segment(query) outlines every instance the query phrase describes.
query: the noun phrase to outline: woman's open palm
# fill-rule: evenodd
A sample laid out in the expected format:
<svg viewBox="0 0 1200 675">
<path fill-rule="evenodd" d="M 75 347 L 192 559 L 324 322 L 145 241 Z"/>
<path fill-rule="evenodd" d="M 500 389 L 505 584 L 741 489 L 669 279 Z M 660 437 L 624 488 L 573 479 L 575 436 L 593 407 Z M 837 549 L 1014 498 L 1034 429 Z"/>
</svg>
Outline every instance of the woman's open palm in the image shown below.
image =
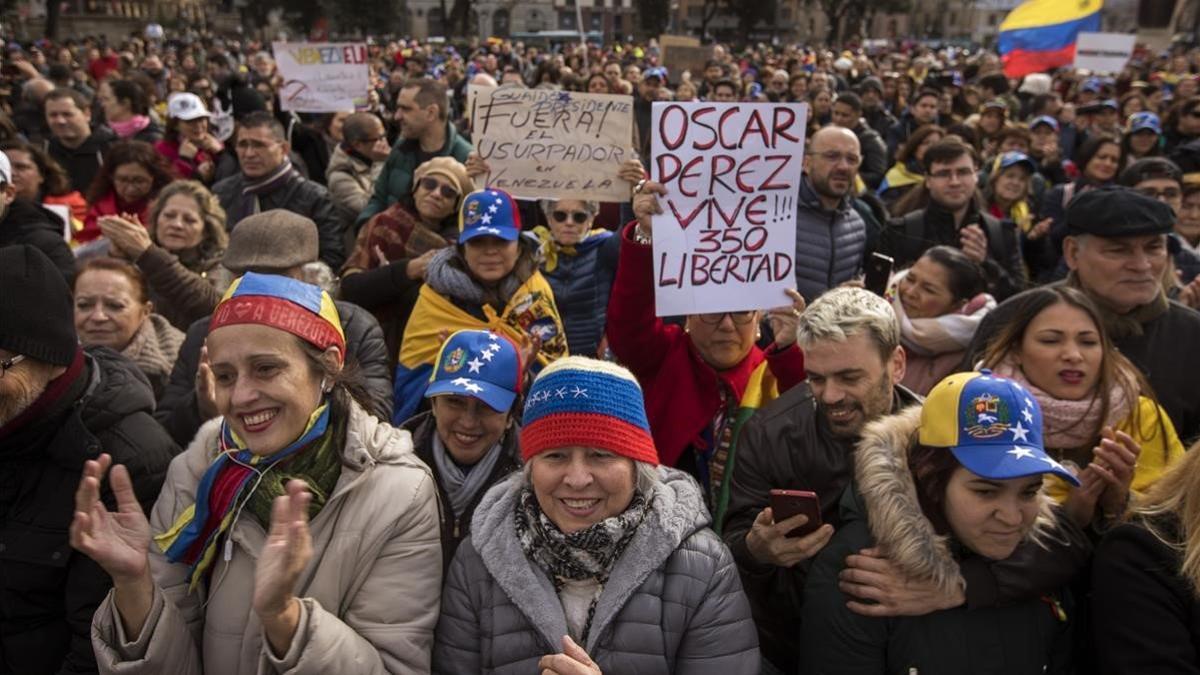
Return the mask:
<svg viewBox="0 0 1200 675">
<path fill-rule="evenodd" d="M 123 465 L 112 467 L 110 482 L 117 504 L 117 511 L 109 511 L 100 499 L 101 482 L 113 462 L 109 454 L 103 454 L 96 460 L 90 460 L 85 463 L 83 475 L 76 493 L 76 504 L 74 517 L 70 527 L 70 542 L 73 547 L 94 560 L 115 580 L 132 580 L 142 578 L 148 568 L 148 554 L 151 537 L 151 528 L 135 495 L 129 473 Z"/>
<path fill-rule="evenodd" d="M 312 497 L 303 481 L 291 480 L 287 486 L 287 495 L 276 497 L 272 508 L 270 528 L 266 542 L 259 556 L 256 568 L 253 607 L 260 617 L 272 616 L 284 612 L 294 595 L 295 586 L 313 553 L 311 536 L 308 526 L 308 507 Z"/>
</svg>

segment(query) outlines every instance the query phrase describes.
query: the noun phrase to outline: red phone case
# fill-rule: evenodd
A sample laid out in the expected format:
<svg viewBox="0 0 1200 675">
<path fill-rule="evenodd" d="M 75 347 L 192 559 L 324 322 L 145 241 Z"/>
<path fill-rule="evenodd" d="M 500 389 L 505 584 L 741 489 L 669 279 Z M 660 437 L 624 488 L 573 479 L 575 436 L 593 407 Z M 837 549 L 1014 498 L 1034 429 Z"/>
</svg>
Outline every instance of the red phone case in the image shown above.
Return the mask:
<svg viewBox="0 0 1200 675">
<path fill-rule="evenodd" d="M 786 536 L 792 538 L 804 536 L 817 530 L 822 524 L 819 499 L 815 492 L 794 490 L 772 489 L 769 493 L 769 501 L 773 512 L 774 520 L 777 523 L 799 514 L 808 515 L 808 522 L 788 532 Z"/>
</svg>

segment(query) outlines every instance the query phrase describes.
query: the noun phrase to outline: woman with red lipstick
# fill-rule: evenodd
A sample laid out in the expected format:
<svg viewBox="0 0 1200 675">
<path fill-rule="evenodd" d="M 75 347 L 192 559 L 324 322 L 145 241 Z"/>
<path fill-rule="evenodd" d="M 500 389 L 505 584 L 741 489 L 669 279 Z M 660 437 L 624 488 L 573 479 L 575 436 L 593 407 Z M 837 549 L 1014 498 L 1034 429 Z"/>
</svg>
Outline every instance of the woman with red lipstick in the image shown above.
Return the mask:
<svg viewBox="0 0 1200 675">
<path fill-rule="evenodd" d="M 982 365 L 1024 384 L 1039 401 L 1044 412 L 1046 445 L 1053 457 L 1076 470 L 1081 486 L 1071 491 L 1063 481 L 1054 481 L 1048 491 L 1081 526 L 1111 523 L 1124 515 L 1132 493 L 1141 493 L 1151 486 L 1169 465 L 1182 456 L 1185 451 L 1168 416 L 1157 403 L 1146 379 L 1111 343 L 1095 304 L 1084 293 L 1068 287 L 1039 287 L 1014 296 L 1008 322 L 1000 327 L 984 352 Z"/>
<path fill-rule="evenodd" d="M 86 463 L 76 499 L 70 542 L 112 576 L 114 589 L 93 616 L 92 639 L 101 673 L 258 673 L 428 673 L 442 574 L 436 489 L 428 468 L 413 454 L 410 435 L 379 421 L 359 404 L 361 387 L 344 369 L 345 337 L 333 300 L 317 287 L 285 277 L 247 273 L 234 284 L 213 313 L 207 345 L 220 417 L 203 426 L 188 449 L 174 459 L 149 521 L 132 500 L 128 471 L 114 466 L 109 481 L 119 509 L 111 512 L 100 499 L 101 483 L 112 461 L 106 455 Z"/>
<path fill-rule="evenodd" d="M 543 368 L 526 397 L 519 442 L 525 467 L 488 491 L 474 513 L 471 534 L 459 547 L 447 575 L 434 653 L 434 672 L 443 675 L 524 675 L 532 673 L 563 675 L 758 675 L 760 664 L 755 627 L 730 551 L 709 528 L 711 521 L 698 485 L 682 472 L 660 467 L 638 384 L 628 369 L 603 361 L 571 355 Z"/>
</svg>

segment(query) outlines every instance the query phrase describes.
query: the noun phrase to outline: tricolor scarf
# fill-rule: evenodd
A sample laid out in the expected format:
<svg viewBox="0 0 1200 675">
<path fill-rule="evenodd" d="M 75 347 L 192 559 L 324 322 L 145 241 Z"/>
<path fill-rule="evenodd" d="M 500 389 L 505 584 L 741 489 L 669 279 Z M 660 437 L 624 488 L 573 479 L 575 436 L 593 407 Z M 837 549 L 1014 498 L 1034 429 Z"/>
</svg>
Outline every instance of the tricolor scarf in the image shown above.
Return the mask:
<svg viewBox="0 0 1200 675">
<path fill-rule="evenodd" d="M 265 529 L 269 524 L 271 504 L 275 496 L 284 494 L 287 481 L 294 478 L 306 481 L 313 497 L 310 507 L 310 518 L 314 517 L 326 503 L 340 474 L 340 466 L 335 449 L 339 429 L 330 427 L 330 404 L 325 402 L 312 412 L 305 430 L 298 439 L 280 451 L 269 456 L 254 455 L 233 431 L 227 421 L 222 423 L 219 440 L 220 452 L 201 478 L 196 490 L 196 502 L 184 510 L 168 530 L 155 536 L 155 542 L 170 562 L 187 564 L 189 568 L 189 592 L 193 591 L 211 568 L 221 536 L 227 533 L 241 508 L 251 512 Z M 288 466 L 277 471 L 271 471 L 282 462 Z"/>
<path fill-rule="evenodd" d="M 273 172 L 265 176 L 253 180 L 245 179 L 237 214 L 227 214 L 230 222 L 238 222 L 246 217 L 256 214 L 261 211 L 259 196 L 272 193 L 280 188 L 299 174 L 292 164 L 289 158 L 285 157 L 283 163 Z"/>
<path fill-rule="evenodd" d="M 610 231 L 599 228 L 588 231 L 576 245 L 561 245 L 554 240 L 551 231 L 543 226 L 536 226 L 532 231 L 538 240 L 544 261 L 543 268 L 546 273 L 552 272 L 557 269 L 558 255 L 575 256 L 592 248 L 599 245 L 614 234 Z"/>
<path fill-rule="evenodd" d="M 898 162 L 886 173 L 884 179 L 876 190 L 876 194 L 881 196 L 890 189 L 906 187 L 922 184 L 924 181 L 924 176 L 915 168 L 911 169 L 903 163 Z"/>
<path fill-rule="evenodd" d="M 725 512 L 728 507 L 730 487 L 730 478 L 733 474 L 736 457 L 737 444 L 742 427 L 759 409 L 779 397 L 778 382 L 769 367 L 769 363 L 764 359 L 754 370 L 741 397 L 732 413 L 726 417 L 717 436 L 717 442 L 710 469 L 714 485 L 720 485 L 713 496 L 714 508 L 713 530 L 720 534 Z"/>
</svg>

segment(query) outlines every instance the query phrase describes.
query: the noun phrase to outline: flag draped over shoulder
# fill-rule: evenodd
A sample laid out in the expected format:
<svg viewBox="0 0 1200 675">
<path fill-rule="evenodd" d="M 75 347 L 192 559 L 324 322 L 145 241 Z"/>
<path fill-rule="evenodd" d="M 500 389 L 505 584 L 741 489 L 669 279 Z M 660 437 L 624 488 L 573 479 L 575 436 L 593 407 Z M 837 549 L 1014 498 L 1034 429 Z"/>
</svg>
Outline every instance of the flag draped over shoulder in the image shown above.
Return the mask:
<svg viewBox="0 0 1200 675">
<path fill-rule="evenodd" d="M 459 308 L 449 299 L 439 294 L 427 285 L 421 287 L 418 299 L 404 333 L 394 383 L 395 401 L 393 423 L 398 426 L 416 411 L 420 403 L 442 344 L 441 333 L 453 333 L 458 330 L 494 330 L 509 337 L 518 344 L 534 335 L 541 339 L 541 348 L 535 357 L 532 372 L 536 373 L 543 366 L 567 353 L 565 333 L 555 304 L 552 289 L 538 271 L 516 291 L 505 310 L 499 316 L 488 304 L 482 307 L 487 320 L 481 320 Z"/>
<path fill-rule="evenodd" d="M 778 398 L 780 393 L 778 383 L 774 375 L 770 370 L 768 362 L 764 359 L 753 372 L 735 411 L 732 423 L 732 442 L 725 464 L 721 484 L 713 499 L 715 517 L 713 521 L 713 528 L 719 535 L 723 524 L 724 517 L 728 507 L 730 488 L 730 481 L 736 461 L 736 453 L 742 427 L 759 409 Z"/>
<path fill-rule="evenodd" d="M 1006 76 L 1015 77 L 1072 64 L 1074 59 L 1076 41 L 1079 32 L 1098 32 L 1101 28 L 1100 12 L 1104 0 L 1026 0 L 1009 13 L 1000 26 L 998 49 L 1002 59 Z"/>
</svg>

